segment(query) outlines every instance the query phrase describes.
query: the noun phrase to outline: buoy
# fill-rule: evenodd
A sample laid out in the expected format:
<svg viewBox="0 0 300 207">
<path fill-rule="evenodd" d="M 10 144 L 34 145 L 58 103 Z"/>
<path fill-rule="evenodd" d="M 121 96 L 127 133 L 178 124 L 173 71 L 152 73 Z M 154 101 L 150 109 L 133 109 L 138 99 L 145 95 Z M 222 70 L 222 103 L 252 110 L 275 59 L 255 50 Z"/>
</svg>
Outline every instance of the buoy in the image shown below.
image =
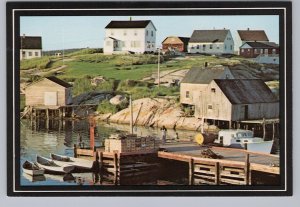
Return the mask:
<svg viewBox="0 0 300 207">
<path fill-rule="evenodd" d="M 213 143 L 215 139 L 215 135 L 211 134 L 203 134 L 199 133 L 195 135 L 195 142 L 200 145 L 204 144 Z"/>
<path fill-rule="evenodd" d="M 204 136 L 200 133 L 199 133 L 195 135 L 195 139 L 196 143 L 199 143 L 197 144 L 202 145 L 204 142 Z"/>
</svg>

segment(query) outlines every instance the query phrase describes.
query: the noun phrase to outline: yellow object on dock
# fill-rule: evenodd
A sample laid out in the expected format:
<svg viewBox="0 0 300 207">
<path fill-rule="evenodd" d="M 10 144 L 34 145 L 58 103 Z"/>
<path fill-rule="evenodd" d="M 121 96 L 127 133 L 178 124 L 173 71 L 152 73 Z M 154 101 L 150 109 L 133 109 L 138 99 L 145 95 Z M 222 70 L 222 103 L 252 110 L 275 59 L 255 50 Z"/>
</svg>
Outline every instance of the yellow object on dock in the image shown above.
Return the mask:
<svg viewBox="0 0 300 207">
<path fill-rule="evenodd" d="M 199 133 L 195 135 L 195 139 L 196 143 L 199 143 L 197 144 L 202 145 L 204 142 L 204 136 L 200 133 Z"/>
</svg>

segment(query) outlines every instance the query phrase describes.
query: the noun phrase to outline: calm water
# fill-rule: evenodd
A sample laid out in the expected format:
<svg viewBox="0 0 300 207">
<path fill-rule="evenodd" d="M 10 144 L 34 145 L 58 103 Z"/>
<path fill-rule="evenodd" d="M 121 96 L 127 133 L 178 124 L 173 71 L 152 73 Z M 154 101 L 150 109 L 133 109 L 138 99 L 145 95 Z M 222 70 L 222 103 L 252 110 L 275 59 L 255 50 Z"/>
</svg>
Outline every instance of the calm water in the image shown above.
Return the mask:
<svg viewBox="0 0 300 207">
<path fill-rule="evenodd" d="M 21 165 L 26 161 L 24 160 L 36 161 L 36 154 L 48 157 L 50 153 L 55 153 L 69 156 L 73 156 L 73 145 L 77 143 L 79 132 L 81 136 L 87 147 L 89 144 L 89 123 L 85 120 L 75 121 L 71 121 L 49 120 L 51 121 L 40 120 L 36 122 L 30 122 L 30 120 L 22 120 L 21 123 Z M 21 180 L 21 185 L 76 185 L 80 184 L 85 185 L 90 185 L 94 184 L 93 178 L 94 178 L 92 173 L 73 174 L 69 176 L 47 175 L 33 178 L 23 173 L 21 168 L 20 170 Z M 95 146 L 102 146 L 104 139 L 108 138 L 111 133 L 115 133 L 129 131 L 129 126 L 125 125 L 98 123 L 95 132 Z M 134 133 L 142 136 L 151 135 L 160 137 L 160 130 L 158 129 L 141 127 L 134 127 Z M 193 138 L 196 132 L 179 130 L 178 132 L 179 138 Z M 175 130 L 168 130 L 168 138 L 175 138 Z M 162 181 L 157 181 L 158 183 Z"/>
</svg>

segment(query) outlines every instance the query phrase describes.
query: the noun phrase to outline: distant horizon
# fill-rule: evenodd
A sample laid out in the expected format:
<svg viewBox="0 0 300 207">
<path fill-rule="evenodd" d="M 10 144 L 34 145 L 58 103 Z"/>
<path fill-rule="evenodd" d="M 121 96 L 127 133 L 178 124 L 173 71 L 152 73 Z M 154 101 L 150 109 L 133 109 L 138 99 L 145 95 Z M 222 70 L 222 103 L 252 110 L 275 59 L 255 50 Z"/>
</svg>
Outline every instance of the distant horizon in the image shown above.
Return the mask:
<svg viewBox="0 0 300 207">
<path fill-rule="evenodd" d="M 229 15 L 223 15 L 221 16 L 215 15 L 213 16 L 130 16 L 46 16 L 20 16 L 20 35 L 33 36 L 42 36 L 42 50 L 47 51 L 69 49 L 98 48 L 103 48 L 105 27 L 110 21 L 117 20 L 128 20 L 132 17 L 132 20 L 151 20 L 155 26 L 157 30 L 156 46 L 161 46 L 162 41 L 169 36 L 191 37 L 193 30 L 204 30 L 223 29 L 225 28 L 230 30 L 235 43 L 234 51 L 238 50 L 239 45 L 237 30 L 265 30 L 270 42 L 279 43 L 279 15 L 241 15 L 237 16 Z"/>
</svg>

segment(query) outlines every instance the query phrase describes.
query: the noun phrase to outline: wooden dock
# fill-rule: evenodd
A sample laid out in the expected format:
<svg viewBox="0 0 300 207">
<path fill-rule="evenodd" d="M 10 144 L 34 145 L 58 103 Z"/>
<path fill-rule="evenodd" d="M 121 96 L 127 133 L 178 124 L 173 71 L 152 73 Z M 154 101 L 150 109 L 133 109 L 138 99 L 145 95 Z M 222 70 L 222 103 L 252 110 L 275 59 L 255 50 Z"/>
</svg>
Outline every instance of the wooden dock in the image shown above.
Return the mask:
<svg viewBox="0 0 300 207">
<path fill-rule="evenodd" d="M 184 143 L 169 143 L 162 146 L 165 150 L 158 152 L 158 157 L 164 159 L 173 160 L 189 163 L 189 185 L 201 185 L 205 184 L 214 185 L 222 185 L 226 184 L 235 185 L 251 185 L 253 175 L 257 172 L 269 175 L 279 176 L 280 172 L 279 165 L 279 156 L 261 153 L 250 152 L 242 149 L 238 149 L 218 147 L 209 147 L 213 152 L 222 156 L 222 159 L 216 159 L 204 158 L 201 152 L 208 149 L 208 147 L 200 146 L 190 142 Z"/>
<path fill-rule="evenodd" d="M 74 148 L 75 156 L 91 156 L 95 157 L 98 153 L 100 165 L 103 167 L 101 173 L 107 180 L 112 180 L 114 184 L 121 184 L 128 178 L 137 177 L 135 178 L 149 177 L 157 177 L 163 167 L 162 162 L 171 162 L 171 167 L 175 162 L 182 163 L 187 174 L 190 185 L 249 185 L 266 184 L 268 179 L 276 183 L 280 174 L 279 161 L 279 156 L 275 155 L 251 152 L 241 149 L 237 149 L 218 147 L 214 147 L 200 146 L 192 142 L 177 142 L 167 143 L 161 146 L 162 150 L 157 152 L 149 151 L 132 153 L 104 152 L 104 148 L 99 148 L 94 151 L 90 149 L 86 149 Z M 209 149 L 215 153 L 223 157 L 220 159 L 203 158 L 202 151 Z M 166 174 L 177 172 L 176 167 L 173 169 L 166 169 Z"/>
</svg>

